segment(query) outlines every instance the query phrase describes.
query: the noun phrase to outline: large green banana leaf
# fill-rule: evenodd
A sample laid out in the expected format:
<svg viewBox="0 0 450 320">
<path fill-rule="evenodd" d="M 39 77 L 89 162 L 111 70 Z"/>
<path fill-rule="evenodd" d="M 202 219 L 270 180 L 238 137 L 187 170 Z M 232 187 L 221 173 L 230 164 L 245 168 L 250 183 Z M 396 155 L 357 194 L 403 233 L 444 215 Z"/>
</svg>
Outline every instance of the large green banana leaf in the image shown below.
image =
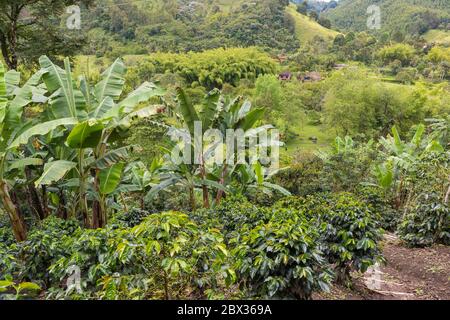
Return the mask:
<svg viewBox="0 0 450 320">
<path fill-rule="evenodd" d="M 165 90 L 156 86 L 153 83 L 145 82 L 142 85 L 128 95 L 123 101 L 118 104 L 125 114 L 135 111 L 134 110 L 138 107 L 140 103 L 147 102 L 150 98 L 155 97 L 160 97 L 165 94 Z"/>
<path fill-rule="evenodd" d="M 20 72 L 18 72 L 15 70 L 9 70 L 9 71 L 5 73 L 5 79 L 6 83 L 7 93 L 8 96 L 13 95 L 13 93 L 18 87 L 20 83 L 21 76 Z"/>
<path fill-rule="evenodd" d="M 127 159 L 129 155 L 129 151 L 135 146 L 125 146 L 127 147 L 123 147 L 107 152 L 104 156 L 93 163 L 92 166 L 99 169 L 106 169 L 111 166 Z"/>
<path fill-rule="evenodd" d="M 245 131 L 246 131 L 252 128 L 256 123 L 258 121 L 262 119 L 265 111 L 263 108 L 259 108 L 251 111 L 247 113 L 247 115 L 238 121 L 237 128 L 241 128 Z"/>
<path fill-rule="evenodd" d="M 198 115 L 194 107 L 185 93 L 184 90 L 179 87 L 177 89 L 176 87 L 178 101 L 179 101 L 180 111 L 183 117 L 183 119 L 189 130 L 189 131 L 193 137 L 194 135 L 194 126 L 195 122 L 200 120 Z"/>
<path fill-rule="evenodd" d="M 419 147 L 422 140 L 422 138 L 426 128 L 425 129 L 425 125 L 421 124 L 417 127 L 417 129 L 413 138 L 411 142 L 411 144 L 415 145 L 417 148 Z"/>
<path fill-rule="evenodd" d="M 31 76 L 29 80 L 25 83 L 23 87 L 15 89 L 14 93 L 14 97 L 10 103 L 6 117 L 6 121 L 10 127 L 14 127 L 20 124 L 23 111 L 23 108 L 32 102 L 33 102 L 33 95 L 36 91 L 36 87 L 38 86 L 42 76 L 42 71 L 38 71 L 38 72 Z"/>
<path fill-rule="evenodd" d="M 104 127 L 102 123 L 97 121 L 92 121 L 88 120 L 78 124 L 73 128 L 66 141 L 68 146 L 75 149 L 93 148 L 97 147 L 101 139 Z"/>
<path fill-rule="evenodd" d="M 162 181 L 157 185 L 156 185 L 149 191 L 145 197 L 146 200 L 152 200 L 159 192 L 168 188 L 175 185 L 180 182 L 181 178 L 182 177 L 177 176 L 173 175 L 175 176 L 169 178 Z"/>
<path fill-rule="evenodd" d="M 245 117 L 251 110 L 252 105 L 250 101 L 246 100 L 242 105 L 238 112 L 237 113 L 237 121 L 239 121 Z"/>
<path fill-rule="evenodd" d="M 115 104 L 112 98 L 110 97 L 105 97 L 96 107 L 90 114 L 90 118 L 101 119 L 119 117 L 119 106 Z"/>
<path fill-rule="evenodd" d="M 114 100 L 118 100 L 122 94 L 123 88 L 125 81 L 124 76 L 126 72 L 126 68 L 122 60 L 119 57 L 102 75 L 102 80 L 96 85 L 94 90 L 95 96 L 98 102 L 103 101 L 105 97 L 110 97 Z"/>
<path fill-rule="evenodd" d="M 60 126 L 66 126 L 78 124 L 78 120 L 75 118 L 64 118 L 41 123 L 33 126 L 22 133 L 9 145 L 7 149 L 12 149 L 24 144 L 28 143 L 29 139 L 34 136 L 41 135 L 45 135 L 54 130 Z"/>
<path fill-rule="evenodd" d="M 73 162 L 63 160 L 59 160 L 45 164 L 43 173 L 40 178 L 37 179 L 35 183 L 36 186 L 43 185 L 49 185 L 53 183 L 58 181 L 64 177 L 66 173 L 75 168 L 77 164 Z"/>
<path fill-rule="evenodd" d="M 404 144 L 402 140 L 401 139 L 399 132 L 396 126 L 395 125 L 392 129 L 392 131 L 394 142 L 394 150 L 397 155 L 399 155 L 403 152 L 404 148 Z"/>
<path fill-rule="evenodd" d="M 133 121 L 139 119 L 148 118 L 158 114 L 158 106 L 148 106 L 133 112 L 124 117 L 117 125 L 118 126 L 119 126 L 123 129 L 128 129 L 131 125 Z"/>
<path fill-rule="evenodd" d="M 51 94 L 49 101 L 54 116 L 58 118 L 65 117 L 79 117 L 78 113 L 82 114 L 82 111 L 86 109 L 86 101 L 81 91 L 74 88 L 74 86 L 71 74 L 69 61 L 66 58 L 65 63 L 66 70 L 64 70 L 57 66 L 46 56 L 42 56 L 39 60 L 43 75 L 42 77 L 47 89 Z"/>
<path fill-rule="evenodd" d="M 99 175 L 100 185 L 100 192 L 105 195 L 110 194 L 114 192 L 118 186 L 121 180 L 122 172 L 124 167 L 124 163 L 118 163 L 110 167 L 102 170 L 101 170 Z"/>
<path fill-rule="evenodd" d="M 22 159 L 16 160 L 10 164 L 8 169 L 10 170 L 17 169 L 21 169 L 27 166 L 38 166 L 44 164 L 43 159 L 39 158 L 26 158 Z"/>
<path fill-rule="evenodd" d="M 263 186 L 269 189 L 275 190 L 282 194 L 282 195 L 286 196 L 290 196 L 292 195 L 291 192 L 290 192 L 284 188 L 278 185 L 271 183 L 267 182 L 263 182 Z"/>
<path fill-rule="evenodd" d="M 203 108 L 200 114 L 202 119 L 203 130 L 205 131 L 209 129 L 213 121 L 216 117 L 217 112 L 221 111 L 220 110 L 219 103 L 220 103 L 219 98 L 220 100 L 220 92 L 218 89 L 214 89 L 206 95 L 205 100 L 204 98 Z"/>
</svg>

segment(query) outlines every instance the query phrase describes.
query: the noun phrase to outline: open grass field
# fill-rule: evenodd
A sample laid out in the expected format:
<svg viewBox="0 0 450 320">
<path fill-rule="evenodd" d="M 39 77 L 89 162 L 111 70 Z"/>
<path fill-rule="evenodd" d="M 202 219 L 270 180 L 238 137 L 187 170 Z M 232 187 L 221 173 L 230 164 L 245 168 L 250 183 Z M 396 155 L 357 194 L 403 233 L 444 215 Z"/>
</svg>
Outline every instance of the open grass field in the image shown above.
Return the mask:
<svg viewBox="0 0 450 320">
<path fill-rule="evenodd" d="M 424 37 L 427 42 L 441 44 L 446 45 L 450 45 L 450 31 L 440 30 L 429 30 L 424 36 Z"/>
<path fill-rule="evenodd" d="M 335 135 L 328 129 L 321 125 L 317 126 L 309 125 L 305 125 L 304 127 L 296 126 L 290 129 L 296 133 L 296 137 L 287 142 L 282 152 L 288 155 L 292 155 L 299 152 L 313 152 L 318 150 L 327 149 L 332 143 Z M 310 138 L 317 138 L 317 143 L 313 142 Z"/>
<path fill-rule="evenodd" d="M 311 42 L 316 36 L 318 36 L 326 40 L 331 41 L 340 33 L 322 26 L 310 18 L 301 14 L 296 11 L 296 6 L 293 4 L 286 8 L 287 13 L 294 18 L 296 27 L 296 33 L 297 37 L 301 43 Z"/>
</svg>

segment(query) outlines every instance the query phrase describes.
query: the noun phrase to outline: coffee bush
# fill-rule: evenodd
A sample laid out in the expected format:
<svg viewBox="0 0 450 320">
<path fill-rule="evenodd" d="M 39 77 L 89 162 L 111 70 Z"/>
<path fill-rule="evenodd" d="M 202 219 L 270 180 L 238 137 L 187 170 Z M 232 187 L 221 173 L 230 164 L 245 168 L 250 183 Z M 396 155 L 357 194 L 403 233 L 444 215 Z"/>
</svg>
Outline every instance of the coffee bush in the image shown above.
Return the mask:
<svg viewBox="0 0 450 320">
<path fill-rule="evenodd" d="M 444 203 L 438 194 L 433 193 L 428 194 L 424 194 L 419 197 L 406 216 L 404 220 L 400 225 L 398 231 L 401 239 L 405 241 L 409 246 L 418 247 L 423 247 L 432 245 L 438 243 L 450 245 L 450 209 L 449 205 Z"/>
</svg>

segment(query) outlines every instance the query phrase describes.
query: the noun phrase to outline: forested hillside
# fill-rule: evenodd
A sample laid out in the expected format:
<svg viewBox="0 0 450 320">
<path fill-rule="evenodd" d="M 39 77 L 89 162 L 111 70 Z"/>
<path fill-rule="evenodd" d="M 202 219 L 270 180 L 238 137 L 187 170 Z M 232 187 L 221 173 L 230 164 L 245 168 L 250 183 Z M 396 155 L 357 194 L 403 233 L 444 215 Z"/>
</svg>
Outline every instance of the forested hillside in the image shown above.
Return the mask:
<svg viewBox="0 0 450 320">
<path fill-rule="evenodd" d="M 382 23 L 382 30 L 390 32 L 395 31 L 400 31 L 407 35 L 420 35 L 425 33 L 431 29 L 448 29 L 450 22 L 450 1 L 446 0 L 386 0 L 382 1 L 374 0 L 341 0 L 336 8 L 327 10 L 324 15 L 332 21 L 333 26 L 343 30 L 352 31 L 363 31 L 367 30 L 367 8 L 371 5 L 377 5 L 381 7 Z"/>
<path fill-rule="evenodd" d="M 125 3 L 119 0 L 103 0 L 97 2 L 84 19 L 90 23 L 86 27 L 89 31 L 88 36 L 90 44 L 85 52 L 100 55 L 106 52 L 115 53 L 145 53 L 155 51 L 165 51 L 180 52 L 193 50 L 197 51 L 221 47 L 246 46 L 255 46 L 291 52 L 298 48 L 298 43 L 295 38 L 294 23 L 285 12 L 288 0 L 264 0 L 252 2 L 242 1 L 197 1 L 157 0 L 149 2 L 131 2 Z"/>
<path fill-rule="evenodd" d="M 333 41 L 334 39 L 339 33 L 324 26 L 320 25 L 318 21 L 313 18 L 299 12 L 298 11 L 296 6 L 292 4 L 286 9 L 287 13 L 291 16 L 294 21 L 295 25 L 295 29 L 297 37 L 300 42 L 300 46 L 303 44 L 310 42 L 319 37 L 325 40 L 329 41 Z"/>
</svg>

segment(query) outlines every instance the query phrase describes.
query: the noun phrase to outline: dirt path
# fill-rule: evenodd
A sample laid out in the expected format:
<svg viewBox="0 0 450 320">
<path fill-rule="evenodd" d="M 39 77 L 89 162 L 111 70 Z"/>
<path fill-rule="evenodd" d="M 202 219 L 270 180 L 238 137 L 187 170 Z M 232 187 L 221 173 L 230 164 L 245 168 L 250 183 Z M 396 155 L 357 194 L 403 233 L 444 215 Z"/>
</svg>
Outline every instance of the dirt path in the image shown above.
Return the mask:
<svg viewBox="0 0 450 320">
<path fill-rule="evenodd" d="M 397 300 L 450 300 L 450 247 L 446 246 L 435 246 L 431 248 L 413 249 L 404 247 L 398 239 L 393 234 L 387 234 L 383 246 L 383 252 L 386 259 L 386 265 L 378 266 L 370 269 L 367 273 L 362 276 L 356 276 L 355 287 L 351 290 L 346 288 L 334 287 L 331 294 L 321 295 L 316 298 L 321 299 L 332 299 Z"/>
</svg>

